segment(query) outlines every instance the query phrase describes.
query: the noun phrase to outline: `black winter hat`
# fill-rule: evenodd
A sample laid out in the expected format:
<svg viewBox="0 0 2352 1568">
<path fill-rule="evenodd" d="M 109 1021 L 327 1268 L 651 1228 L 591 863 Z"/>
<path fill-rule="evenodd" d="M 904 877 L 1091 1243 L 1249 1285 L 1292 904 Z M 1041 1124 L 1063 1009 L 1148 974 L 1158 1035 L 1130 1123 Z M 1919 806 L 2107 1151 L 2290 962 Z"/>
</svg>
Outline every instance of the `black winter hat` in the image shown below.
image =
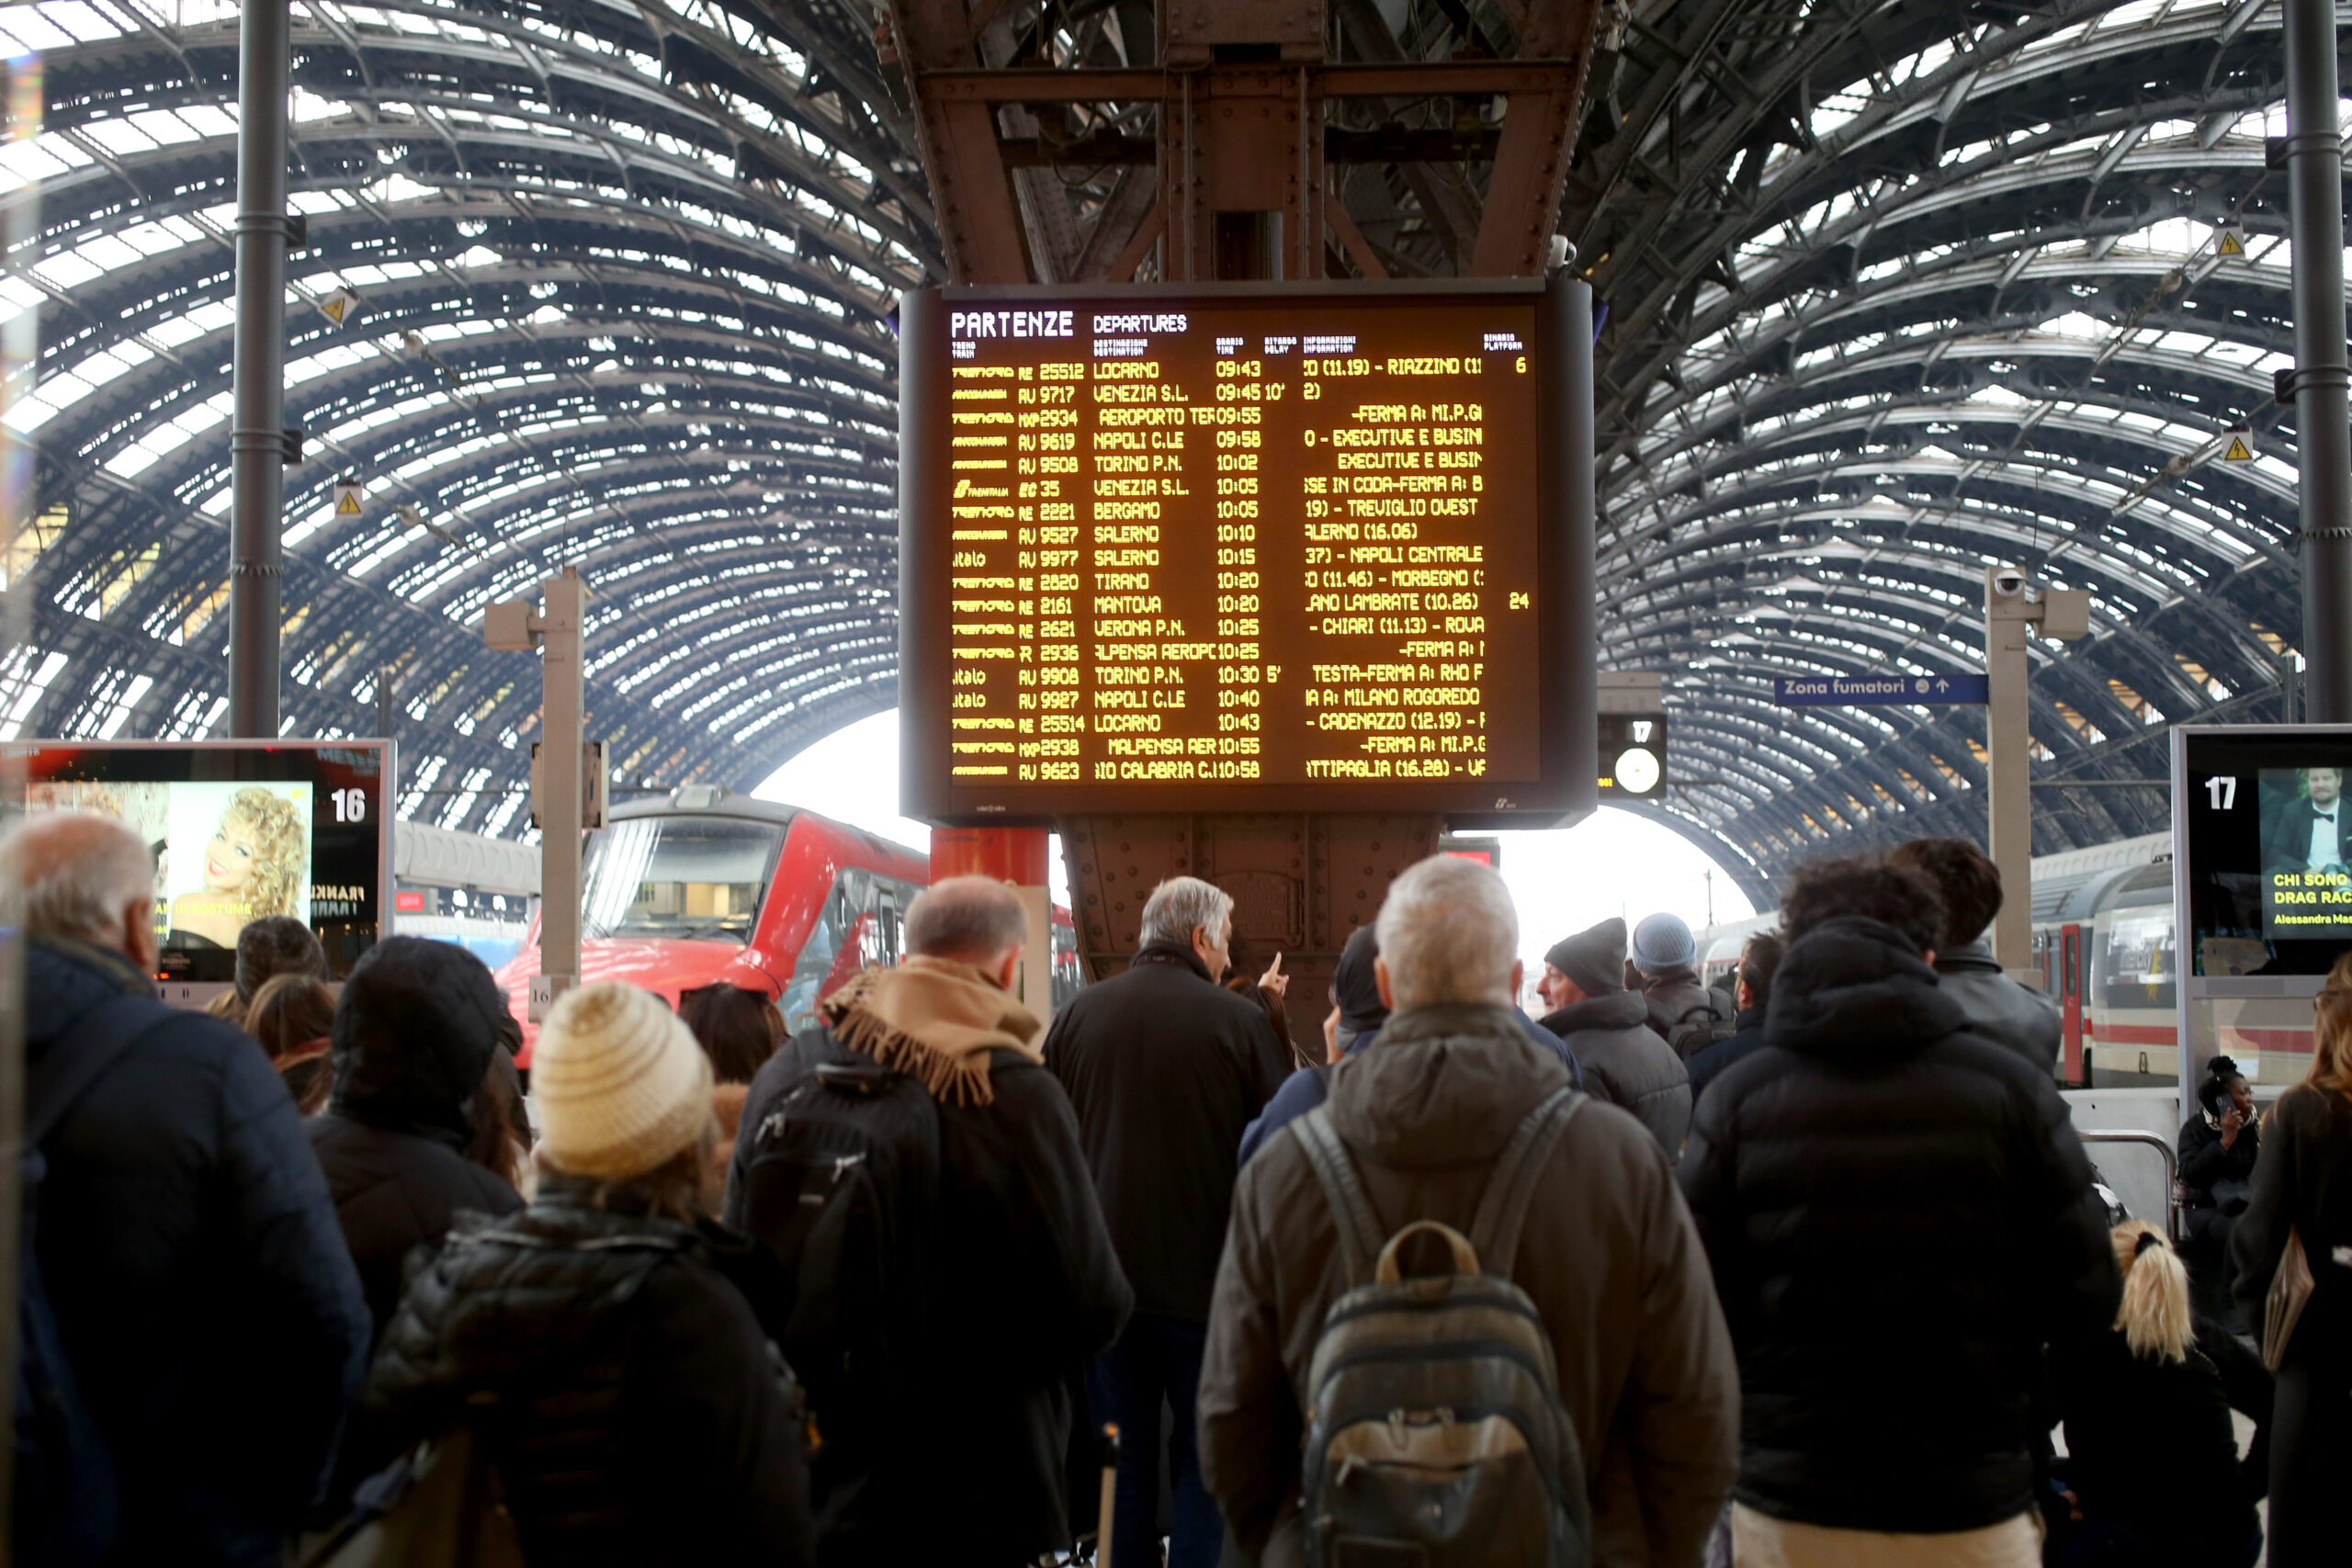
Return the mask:
<svg viewBox="0 0 2352 1568">
<path fill-rule="evenodd" d="M 471 1132 L 469 1103 L 484 1078 L 493 1051 L 499 1048 L 506 1000 L 482 960 L 454 943 L 398 935 L 379 942 L 359 959 L 341 991 L 331 1037 L 334 1085 L 329 1109 L 362 1122 L 396 1130 L 444 1133 L 463 1141 Z"/>
<path fill-rule="evenodd" d="M 1588 997 L 1600 997 L 1623 990 L 1627 933 L 1624 920 L 1611 917 L 1580 933 L 1563 939 L 1545 953 L 1545 962 L 1568 978 Z"/>
<path fill-rule="evenodd" d="M 1333 983 L 1334 997 L 1340 1012 L 1340 1027 L 1355 1035 L 1383 1027 L 1390 1011 L 1381 1001 L 1374 965 L 1379 951 L 1374 926 L 1358 927 L 1349 937 L 1336 967 Z"/>
</svg>

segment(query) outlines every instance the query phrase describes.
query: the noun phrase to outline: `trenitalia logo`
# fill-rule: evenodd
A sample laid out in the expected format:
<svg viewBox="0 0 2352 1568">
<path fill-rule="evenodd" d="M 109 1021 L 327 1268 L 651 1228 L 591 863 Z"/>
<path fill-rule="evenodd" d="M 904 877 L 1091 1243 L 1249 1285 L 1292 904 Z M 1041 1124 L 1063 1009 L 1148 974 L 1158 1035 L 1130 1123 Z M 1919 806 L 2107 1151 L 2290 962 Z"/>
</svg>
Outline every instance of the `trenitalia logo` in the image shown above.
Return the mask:
<svg viewBox="0 0 2352 1568">
<path fill-rule="evenodd" d="M 1017 338 L 1075 336 L 1074 310 L 956 310 L 950 311 L 950 336 L 960 338 L 1013 337 Z"/>
</svg>

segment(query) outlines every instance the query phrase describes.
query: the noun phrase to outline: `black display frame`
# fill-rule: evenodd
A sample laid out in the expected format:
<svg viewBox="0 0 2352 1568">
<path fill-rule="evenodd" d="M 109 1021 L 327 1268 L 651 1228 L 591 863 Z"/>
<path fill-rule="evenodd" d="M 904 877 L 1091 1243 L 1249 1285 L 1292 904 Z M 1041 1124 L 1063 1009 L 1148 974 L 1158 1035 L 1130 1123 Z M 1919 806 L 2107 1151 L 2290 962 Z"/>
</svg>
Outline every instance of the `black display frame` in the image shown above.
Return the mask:
<svg viewBox="0 0 2352 1568">
<path fill-rule="evenodd" d="M 1539 827 L 1588 815 L 1597 805 L 1591 433 L 1591 310 L 1589 288 L 1560 271 L 1548 279 L 1432 280 L 1368 283 L 1138 285 L 1126 287 L 974 286 L 910 290 L 900 299 L 899 608 L 900 810 L 940 825 L 1042 824 L 1069 814 L 1106 812 L 1435 811 L 1477 826 Z M 1536 429 L 1559 434 L 1532 452 L 1536 513 L 1537 779 L 1281 783 L 959 784 L 950 773 L 948 612 L 950 309 L 989 304 L 1113 311 L 1205 305 L 1338 303 L 1380 311 L 1500 299 L 1521 299 L 1535 306 Z"/>
<path fill-rule="evenodd" d="M 2281 939 L 2269 930 L 2263 901 L 2265 826 L 2260 774 L 2333 762 L 2352 776 L 2352 725 L 2183 726 L 2174 730 L 2176 938 L 2183 979 L 2204 979 L 2207 940 L 2261 941 L 2268 950 L 2267 961 L 2253 975 L 2267 978 L 2322 978 L 2337 957 L 2352 947 L 2352 904 L 2346 904 L 2343 935 Z"/>
<path fill-rule="evenodd" d="M 212 784 L 277 783 L 295 777 L 312 785 L 319 802 L 326 800 L 331 784 L 370 788 L 367 810 L 373 822 L 347 825 L 373 840 L 374 879 L 368 913 L 322 920 L 314 907 L 310 923 L 327 953 L 332 978 L 341 980 L 363 953 L 388 934 L 391 921 L 398 787 L 396 743 L 389 739 L 161 741 L 38 739 L 6 742 L 3 753 L 23 785 L 57 783 L 122 784 Z M 182 948 L 164 952 L 157 979 L 216 985 L 233 978 L 234 949 L 194 950 Z M 314 823 L 311 869 L 313 887 L 345 863 L 322 859 Z M 54 771 L 38 771 L 41 755 L 66 752 L 75 760 Z M 114 765 L 103 770 L 85 770 L 81 759 L 105 757 Z M 354 761 L 340 764 L 325 754 L 351 753 Z M 375 759 L 372 778 L 357 758 Z M 21 799 L 6 802 L 10 813 L 22 810 Z M 289 770 L 288 758 L 304 758 L 301 767 Z"/>
</svg>

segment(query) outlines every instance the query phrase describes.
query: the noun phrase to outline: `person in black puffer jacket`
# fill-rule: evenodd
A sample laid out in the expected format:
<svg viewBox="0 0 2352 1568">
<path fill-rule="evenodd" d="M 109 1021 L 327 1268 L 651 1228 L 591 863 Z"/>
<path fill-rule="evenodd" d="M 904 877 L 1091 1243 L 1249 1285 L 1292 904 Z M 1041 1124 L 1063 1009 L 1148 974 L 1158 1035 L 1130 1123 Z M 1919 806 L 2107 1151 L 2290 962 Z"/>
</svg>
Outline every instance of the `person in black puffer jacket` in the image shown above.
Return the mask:
<svg viewBox="0 0 2352 1568">
<path fill-rule="evenodd" d="M 461 1210 L 500 1215 L 520 1209 L 524 1201 L 503 1174 L 469 1161 L 462 1152 L 474 1136 L 474 1106 L 498 1043 L 495 1018 L 506 1002 L 481 959 L 455 943 L 392 936 L 371 948 L 353 969 L 335 1008 L 331 1048 L 334 1085 L 326 1110 L 307 1125 L 360 1276 L 379 1337 L 399 1300 L 404 1262 L 414 1247 L 440 1243 Z"/>
<path fill-rule="evenodd" d="M 1765 1047 L 1723 1073 L 1697 1107 L 1680 1173 L 1732 1329 L 1744 1382 L 1742 1465 L 1733 1517 L 1736 1549 L 1769 1557 L 1796 1525 L 1833 1532 L 1856 1564 L 2039 1564 L 2031 1419 L 2044 1343 L 2108 1330 L 2120 1303 L 2120 1281 L 2086 1156 L 2052 1085 L 2015 1054 L 1965 1033 L 1927 957 L 1944 919 L 1935 890 L 1917 872 L 1857 858 L 1802 869 L 1782 907 L 1791 943 L 1773 983 Z"/>
<path fill-rule="evenodd" d="M 539 1193 L 519 1215 L 462 1217 L 439 1254 L 414 1273 L 378 1354 L 362 1408 L 404 1447 L 464 1419 L 474 1425 L 500 1476 L 531 1568 L 647 1568 L 724 1562 L 804 1565 L 813 1561 L 803 1415 L 797 1389 L 731 1274 L 758 1266 L 757 1248 L 705 1220 L 712 1127 L 710 1064 L 686 1028 L 651 994 L 609 983 L 568 992 L 550 1013 L 537 1041 L 533 1084 L 542 1122 Z"/>
</svg>

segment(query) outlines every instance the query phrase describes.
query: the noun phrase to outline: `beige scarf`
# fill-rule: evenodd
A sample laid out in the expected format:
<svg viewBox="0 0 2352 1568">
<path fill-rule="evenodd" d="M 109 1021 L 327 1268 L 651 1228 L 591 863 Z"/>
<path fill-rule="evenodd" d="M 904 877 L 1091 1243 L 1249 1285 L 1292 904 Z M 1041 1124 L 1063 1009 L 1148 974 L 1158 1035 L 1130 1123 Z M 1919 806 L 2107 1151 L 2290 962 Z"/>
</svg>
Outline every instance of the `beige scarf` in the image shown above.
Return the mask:
<svg viewBox="0 0 2352 1568">
<path fill-rule="evenodd" d="M 1042 1065 L 1042 1055 L 1032 1043 L 1042 1030 L 1042 1022 L 977 966 L 947 959 L 914 954 L 894 968 L 868 968 L 820 1002 L 818 1010 L 840 1043 L 920 1080 L 935 1098 L 959 1106 L 992 1104 L 988 1052 L 1006 1048 Z"/>
</svg>

